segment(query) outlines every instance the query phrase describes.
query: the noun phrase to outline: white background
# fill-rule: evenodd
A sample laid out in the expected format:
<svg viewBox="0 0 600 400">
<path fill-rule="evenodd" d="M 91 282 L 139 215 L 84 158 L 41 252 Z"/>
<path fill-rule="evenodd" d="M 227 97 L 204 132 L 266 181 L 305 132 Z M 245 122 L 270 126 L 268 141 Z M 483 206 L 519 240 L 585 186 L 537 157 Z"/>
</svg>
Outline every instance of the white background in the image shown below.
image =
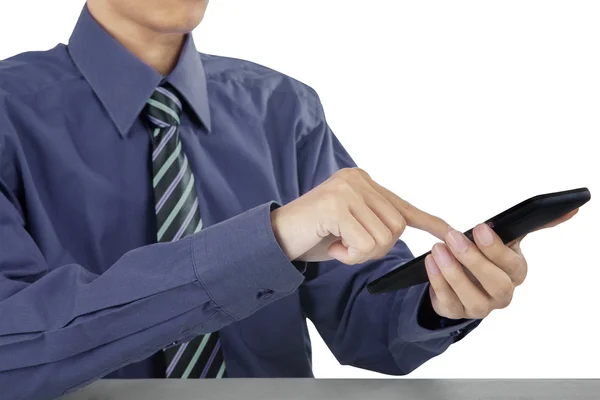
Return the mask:
<svg viewBox="0 0 600 400">
<path fill-rule="evenodd" d="M 213 0 L 203 23 L 194 33 L 200 51 L 252 60 L 295 77 L 319 91 L 330 124 L 353 158 L 382 184 L 427 212 L 439 215 L 462 231 L 528 197 L 541 193 L 587 186 L 596 197 L 600 196 L 600 166 L 598 141 L 600 122 L 600 2 L 538 0 L 470 1 L 228 0 Z M 529 279 L 518 290 L 510 308 L 495 312 L 468 337 L 409 376 L 415 378 L 511 378 L 515 377 L 572 378 L 600 378 L 599 308 L 600 269 L 597 227 L 600 217 L 600 199 L 596 198 L 582 208 L 578 216 L 563 226 L 530 235 L 522 244 L 530 265 Z M 3 0 L 0 15 L 0 59 L 27 50 L 44 50 L 67 40 L 84 1 Z M 380 377 L 373 373 L 338 364 L 314 330 L 314 370 L 317 377 Z M 416 255 L 428 250 L 435 240 L 424 234 L 410 230 L 403 236 Z"/>
</svg>

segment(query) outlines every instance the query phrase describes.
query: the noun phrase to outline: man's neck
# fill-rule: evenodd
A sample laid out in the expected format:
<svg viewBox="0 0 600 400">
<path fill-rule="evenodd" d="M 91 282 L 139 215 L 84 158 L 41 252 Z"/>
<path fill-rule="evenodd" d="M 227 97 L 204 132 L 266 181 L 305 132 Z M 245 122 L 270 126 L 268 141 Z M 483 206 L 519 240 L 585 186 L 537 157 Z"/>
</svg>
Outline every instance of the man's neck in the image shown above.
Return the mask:
<svg viewBox="0 0 600 400">
<path fill-rule="evenodd" d="M 180 33 L 174 34 L 165 34 L 151 30 L 132 21 L 122 17 L 105 7 L 95 7 L 96 2 L 89 2 L 88 7 L 91 14 L 102 27 L 112 36 L 137 57 L 164 76 L 169 74 L 173 69 L 177 62 L 185 39 L 185 35 Z"/>
</svg>

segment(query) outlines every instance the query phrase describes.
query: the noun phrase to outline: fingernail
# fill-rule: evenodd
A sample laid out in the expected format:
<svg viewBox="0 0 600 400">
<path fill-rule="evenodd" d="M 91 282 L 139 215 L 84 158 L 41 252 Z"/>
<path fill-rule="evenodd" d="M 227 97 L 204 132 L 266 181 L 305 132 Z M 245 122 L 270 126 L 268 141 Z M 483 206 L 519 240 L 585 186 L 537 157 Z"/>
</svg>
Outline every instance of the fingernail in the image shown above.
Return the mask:
<svg viewBox="0 0 600 400">
<path fill-rule="evenodd" d="M 425 263 L 427 271 L 432 275 L 436 275 L 440 274 L 440 271 L 433 257 L 434 256 L 427 256 L 425 259 Z"/>
<path fill-rule="evenodd" d="M 452 265 L 452 259 L 450 254 L 445 245 L 439 244 L 433 247 L 432 253 L 435 259 L 436 265 L 440 266 L 440 267 L 444 268 L 448 267 Z"/>
<path fill-rule="evenodd" d="M 483 246 L 487 246 L 491 245 L 494 239 L 490 228 L 485 224 L 481 224 L 475 227 L 474 233 L 479 243 L 483 245 Z"/>
<path fill-rule="evenodd" d="M 451 228 L 449 231 L 448 239 L 448 243 L 452 248 L 454 250 L 458 252 L 465 252 L 468 247 L 468 243 L 466 239 L 463 234 Z"/>
</svg>

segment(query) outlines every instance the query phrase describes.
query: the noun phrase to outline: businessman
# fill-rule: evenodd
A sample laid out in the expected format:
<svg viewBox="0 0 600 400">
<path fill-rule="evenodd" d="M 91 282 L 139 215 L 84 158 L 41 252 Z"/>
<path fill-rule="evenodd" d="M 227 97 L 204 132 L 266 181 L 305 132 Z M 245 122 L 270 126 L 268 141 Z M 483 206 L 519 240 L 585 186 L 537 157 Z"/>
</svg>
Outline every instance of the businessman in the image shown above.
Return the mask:
<svg viewBox="0 0 600 400">
<path fill-rule="evenodd" d="M 48 51 L 24 53 L 0 62 L 0 382 L 3 398 L 54 398 L 101 378 L 167 378 L 311 377 L 311 348 L 305 319 L 309 317 L 340 363 L 393 375 L 407 374 L 465 336 L 493 310 L 508 306 L 515 288 L 524 281 L 527 267 L 517 241 L 506 246 L 485 224 L 476 227 L 474 244 L 441 220 L 413 206 L 381 186 L 356 165 L 329 128 L 320 101 L 313 89 L 280 73 L 246 61 L 200 54 L 189 33 L 203 20 L 207 0 L 87 0 L 69 41 Z M 428 284 L 374 297 L 365 291 L 366 282 L 414 258 L 400 237 L 407 225 L 424 230 L 441 239 L 427 259 Z"/>
</svg>

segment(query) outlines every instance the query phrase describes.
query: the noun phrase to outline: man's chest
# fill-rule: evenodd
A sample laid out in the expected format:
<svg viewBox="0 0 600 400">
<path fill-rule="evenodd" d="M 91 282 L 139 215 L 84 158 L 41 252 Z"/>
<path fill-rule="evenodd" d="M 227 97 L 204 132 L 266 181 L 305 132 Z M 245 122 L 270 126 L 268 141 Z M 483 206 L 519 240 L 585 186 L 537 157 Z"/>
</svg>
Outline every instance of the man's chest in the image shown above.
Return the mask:
<svg viewBox="0 0 600 400">
<path fill-rule="evenodd" d="M 107 120 L 89 124 L 84 119 L 71 124 L 54 125 L 51 136 L 41 132 L 29 132 L 22 140 L 26 169 L 23 174 L 28 214 L 30 218 L 46 218 L 53 234 L 73 261 L 90 267 L 93 272 L 101 273 L 126 252 L 156 241 L 155 193 L 152 184 L 151 146 L 147 127 L 140 121 L 136 122 L 127 136 L 120 136 Z M 217 122 L 210 135 L 198 134 L 190 125 L 182 124 L 179 134 L 183 149 L 194 177 L 194 184 L 204 228 L 222 221 L 260 204 L 273 200 L 284 203 L 294 198 L 297 192 L 297 179 L 293 152 L 269 142 L 268 136 L 254 130 L 223 124 Z M 32 232 L 32 236 L 42 239 L 46 232 Z"/>
</svg>

